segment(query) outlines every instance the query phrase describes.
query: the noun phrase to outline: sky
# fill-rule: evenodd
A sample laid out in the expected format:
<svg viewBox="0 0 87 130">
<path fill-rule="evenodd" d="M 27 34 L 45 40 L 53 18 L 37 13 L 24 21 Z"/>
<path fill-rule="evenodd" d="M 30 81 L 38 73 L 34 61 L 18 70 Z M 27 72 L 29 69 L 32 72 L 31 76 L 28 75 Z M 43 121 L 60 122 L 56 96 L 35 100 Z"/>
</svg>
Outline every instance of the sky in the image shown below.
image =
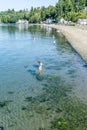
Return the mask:
<svg viewBox="0 0 87 130">
<path fill-rule="evenodd" d="M 38 7 L 45 6 L 46 7 L 50 5 L 54 5 L 59 1 L 57 0 L 19 0 L 21 1 L 17 0 L 1 0 L 0 3 L 0 11 L 5 11 L 9 9 L 13 9 L 14 7 L 14 10 L 18 11 L 22 9 L 22 10 L 27 8 L 30 9 L 32 5 L 34 7 Z"/>
</svg>

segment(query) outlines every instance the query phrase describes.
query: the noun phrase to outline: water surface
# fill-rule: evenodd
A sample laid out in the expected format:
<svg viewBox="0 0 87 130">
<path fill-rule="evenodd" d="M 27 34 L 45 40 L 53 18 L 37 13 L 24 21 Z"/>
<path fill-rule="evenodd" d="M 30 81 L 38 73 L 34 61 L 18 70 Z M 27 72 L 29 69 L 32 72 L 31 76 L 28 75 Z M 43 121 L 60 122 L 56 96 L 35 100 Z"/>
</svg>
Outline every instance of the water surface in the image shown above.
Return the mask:
<svg viewBox="0 0 87 130">
<path fill-rule="evenodd" d="M 60 115 L 67 112 L 68 107 L 72 106 L 70 112 L 74 109 L 75 110 L 74 115 L 79 115 L 81 111 L 82 120 L 85 120 L 84 123 L 78 123 L 79 121 L 75 116 L 72 120 L 70 116 L 72 124 L 75 119 L 76 119 L 75 125 L 73 125 L 72 129 L 81 128 L 81 130 L 85 130 L 87 125 L 86 120 L 87 122 L 87 113 L 84 118 L 84 113 L 86 113 L 87 96 L 87 65 L 75 51 L 70 45 L 64 36 L 56 30 L 42 26 L 35 26 L 13 25 L 7 25 L 1 24 L 0 27 L 0 125 L 4 127 L 7 130 L 42 130 L 42 127 L 44 130 L 53 129 L 71 129 L 71 124 L 65 125 L 69 122 L 68 113 L 66 118 Z M 38 62 L 40 59 L 43 63 L 43 68 L 42 75 L 38 74 Z M 63 127 L 57 123 L 62 122 Z M 82 108 L 79 113 L 78 107 Z M 64 118 L 61 122 L 60 118 Z M 65 108 L 65 104 L 67 104 L 66 106 Z"/>
</svg>

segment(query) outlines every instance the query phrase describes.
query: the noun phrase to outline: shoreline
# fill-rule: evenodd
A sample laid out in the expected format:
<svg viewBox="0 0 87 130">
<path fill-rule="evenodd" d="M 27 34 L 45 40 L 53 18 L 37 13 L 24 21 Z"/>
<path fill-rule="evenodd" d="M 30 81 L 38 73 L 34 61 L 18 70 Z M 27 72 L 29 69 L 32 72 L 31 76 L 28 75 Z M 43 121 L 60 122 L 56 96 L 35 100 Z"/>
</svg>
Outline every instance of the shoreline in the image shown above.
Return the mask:
<svg viewBox="0 0 87 130">
<path fill-rule="evenodd" d="M 45 25 L 47 24 L 43 25 L 46 26 L 57 29 L 64 35 L 71 45 L 81 57 L 81 58 L 87 62 L 87 28 L 86 28 L 83 26 L 73 26 L 59 25 L 50 24 L 49 26 L 49 24 Z"/>
</svg>

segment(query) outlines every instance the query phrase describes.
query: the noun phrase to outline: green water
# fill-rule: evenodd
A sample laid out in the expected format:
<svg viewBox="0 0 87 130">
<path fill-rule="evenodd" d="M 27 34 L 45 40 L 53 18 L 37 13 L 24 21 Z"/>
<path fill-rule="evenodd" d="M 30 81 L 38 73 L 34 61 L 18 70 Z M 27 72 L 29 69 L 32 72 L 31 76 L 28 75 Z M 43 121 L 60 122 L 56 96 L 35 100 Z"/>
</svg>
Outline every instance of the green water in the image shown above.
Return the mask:
<svg viewBox="0 0 87 130">
<path fill-rule="evenodd" d="M 30 25 L 32 26 L 16 25 L 10 25 L 1 24 L 0 27 L 0 126 L 7 130 L 87 130 L 87 65 L 75 51 L 70 45 L 64 36 L 56 30 L 42 26 L 36 26 Z M 38 62 L 40 59 L 43 63 L 43 70 L 41 75 L 39 75 L 38 70 Z"/>
</svg>

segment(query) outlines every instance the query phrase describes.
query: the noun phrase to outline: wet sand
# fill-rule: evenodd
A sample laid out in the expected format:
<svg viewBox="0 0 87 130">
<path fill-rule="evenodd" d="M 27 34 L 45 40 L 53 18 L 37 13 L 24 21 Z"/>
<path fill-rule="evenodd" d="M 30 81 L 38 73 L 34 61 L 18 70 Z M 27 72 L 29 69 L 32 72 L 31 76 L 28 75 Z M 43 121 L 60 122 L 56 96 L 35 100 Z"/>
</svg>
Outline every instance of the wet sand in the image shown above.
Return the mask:
<svg viewBox="0 0 87 130">
<path fill-rule="evenodd" d="M 75 50 L 79 53 L 84 60 L 87 61 L 87 27 L 85 26 L 72 26 L 58 25 L 45 25 L 47 26 L 51 26 L 49 27 L 56 28 L 57 29 L 65 35 L 67 39 Z"/>
</svg>

